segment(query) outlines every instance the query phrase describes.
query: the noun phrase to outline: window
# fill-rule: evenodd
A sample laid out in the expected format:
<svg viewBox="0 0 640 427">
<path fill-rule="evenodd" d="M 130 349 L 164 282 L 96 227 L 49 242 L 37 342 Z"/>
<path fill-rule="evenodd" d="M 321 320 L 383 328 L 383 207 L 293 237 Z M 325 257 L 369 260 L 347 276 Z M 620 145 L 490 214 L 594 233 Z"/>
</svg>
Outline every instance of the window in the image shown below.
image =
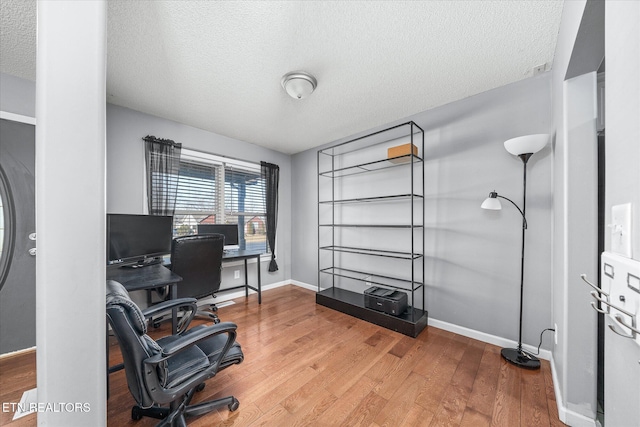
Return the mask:
<svg viewBox="0 0 640 427">
<path fill-rule="evenodd" d="M 198 224 L 238 224 L 240 249 L 254 249 L 267 251 L 266 224 L 265 188 L 259 165 L 183 149 L 181 158 L 174 218 L 174 236 L 196 234 Z"/>
</svg>

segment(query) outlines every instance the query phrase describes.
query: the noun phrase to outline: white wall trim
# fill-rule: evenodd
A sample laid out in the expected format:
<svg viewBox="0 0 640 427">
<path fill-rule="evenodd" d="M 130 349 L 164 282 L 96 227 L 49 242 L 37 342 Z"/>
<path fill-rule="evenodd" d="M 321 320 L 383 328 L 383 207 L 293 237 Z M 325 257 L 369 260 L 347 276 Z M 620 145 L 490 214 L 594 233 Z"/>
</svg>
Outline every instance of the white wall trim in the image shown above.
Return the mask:
<svg viewBox="0 0 640 427">
<path fill-rule="evenodd" d="M 507 347 L 509 348 L 517 346 L 517 342 L 500 337 L 475 330 L 453 324 L 435 319 L 429 318 L 428 321 L 428 325 L 487 343 L 503 347 Z M 317 291 L 317 286 L 294 280 L 285 281 L 285 282 L 314 291 Z M 551 352 L 549 350 L 541 349 L 538 357 L 545 360 L 551 360 L 552 356 Z M 524 344 L 523 348 L 528 351 L 533 353 L 537 352 L 537 347 Z"/>
<path fill-rule="evenodd" d="M 316 285 L 313 285 L 298 281 L 294 280 L 289 280 L 290 283 L 297 286 L 310 290 L 317 292 L 318 289 Z"/>
<path fill-rule="evenodd" d="M 428 321 L 428 325 L 474 339 L 501 347 L 505 348 L 513 348 L 517 347 L 517 342 L 504 338 L 468 328 L 435 319 L 429 318 Z M 551 353 L 549 350 L 541 349 L 538 358 L 546 360 L 551 360 Z M 523 344 L 523 348 L 527 351 L 534 354 L 537 352 L 537 347 L 525 344 Z"/>
<path fill-rule="evenodd" d="M 31 347 L 14 351 L 2 354 L 0 354 L 0 360 L 13 357 L 15 356 L 19 356 L 33 351 L 36 351 L 36 346 Z"/>
<path fill-rule="evenodd" d="M 567 409 L 565 405 L 563 396 L 560 388 L 560 384 L 555 366 L 555 362 L 552 355 L 550 361 L 554 390 L 557 406 L 559 420 L 568 425 L 574 427 L 596 427 L 600 424 L 595 420 L 589 418 L 574 411 Z"/>
<path fill-rule="evenodd" d="M 36 119 L 33 117 L 26 116 L 13 113 L 10 112 L 0 111 L 0 119 L 3 119 L 18 122 L 27 124 L 36 125 Z"/>
<path fill-rule="evenodd" d="M 220 288 L 220 292 L 225 292 L 223 293 L 217 294 L 215 300 L 211 299 L 211 303 L 217 303 L 243 297 L 245 296 L 245 289 L 240 289 L 230 292 L 226 292 L 224 288 Z M 277 282 L 270 284 L 261 286 L 261 290 L 264 291 L 276 288 L 290 284 L 292 284 L 292 280 L 286 280 Z M 205 298 L 198 301 L 200 302 L 209 303 L 209 299 Z M 249 289 L 249 294 L 255 294 L 258 292 Z"/>
</svg>

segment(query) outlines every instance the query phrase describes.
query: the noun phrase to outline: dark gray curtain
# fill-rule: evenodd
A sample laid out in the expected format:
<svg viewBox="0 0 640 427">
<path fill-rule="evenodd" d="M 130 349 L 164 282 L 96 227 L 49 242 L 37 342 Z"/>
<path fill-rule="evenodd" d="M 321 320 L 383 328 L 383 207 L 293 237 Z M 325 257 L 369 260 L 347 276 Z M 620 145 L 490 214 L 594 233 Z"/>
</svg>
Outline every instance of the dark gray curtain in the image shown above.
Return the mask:
<svg viewBox="0 0 640 427">
<path fill-rule="evenodd" d="M 278 165 L 265 162 L 261 162 L 261 173 L 265 183 L 265 196 L 267 220 L 266 223 L 266 231 L 268 243 L 271 250 L 271 259 L 268 271 L 273 272 L 279 270 L 276 261 L 275 246 L 277 222 L 278 204 L 279 167 Z"/>
<path fill-rule="evenodd" d="M 180 163 L 181 144 L 167 139 L 161 139 L 154 136 L 147 136 L 142 139 L 145 141 L 145 158 L 147 177 L 147 195 L 149 214 L 154 215 L 166 215 L 173 216 L 175 209 L 175 205 Z"/>
</svg>

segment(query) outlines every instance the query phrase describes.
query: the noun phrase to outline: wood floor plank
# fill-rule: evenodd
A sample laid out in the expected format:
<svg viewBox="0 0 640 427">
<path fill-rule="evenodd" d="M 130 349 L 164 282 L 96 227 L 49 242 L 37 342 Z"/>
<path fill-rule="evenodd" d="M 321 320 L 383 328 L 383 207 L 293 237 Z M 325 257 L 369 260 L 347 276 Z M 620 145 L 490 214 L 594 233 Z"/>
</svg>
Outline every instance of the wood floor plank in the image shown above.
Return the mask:
<svg viewBox="0 0 640 427">
<path fill-rule="evenodd" d="M 430 424 L 433 416 L 433 414 L 427 411 L 417 404 L 413 404 L 407 413 L 405 417 L 399 425 L 399 427 L 420 427 L 425 426 Z"/>
<path fill-rule="evenodd" d="M 334 396 L 323 388 L 317 386 L 317 380 L 320 376 L 317 376 L 293 392 L 281 401 L 281 405 L 291 413 L 296 414 L 304 410 L 305 407 L 308 407 L 310 402 L 315 402 L 326 397 L 326 399 L 332 401 L 325 407 L 324 407 L 322 412 L 326 411 L 338 398 Z"/>
<path fill-rule="evenodd" d="M 373 391 L 371 391 L 368 395 L 363 398 L 358 405 L 340 425 L 345 427 L 366 426 L 371 425 L 378 414 L 386 404 L 386 400 Z"/>
<path fill-rule="evenodd" d="M 422 389 L 415 402 L 430 412 L 436 413 L 444 395 L 457 368 L 459 362 L 462 358 L 469 339 L 463 341 L 451 340 L 445 348 L 445 350 L 440 356 L 438 362 L 428 374 L 429 385 Z"/>
<path fill-rule="evenodd" d="M 456 370 L 435 414 L 431 423 L 432 426 L 447 425 L 457 425 L 461 422 L 467 403 L 478 369 L 482 356 L 485 344 L 474 340 L 470 340 L 460 361 L 457 365 Z"/>
<path fill-rule="evenodd" d="M 484 415 L 491 416 L 493 412 L 500 371 L 502 364 L 502 359 L 498 348 L 490 345 L 486 345 L 482 357 L 474 382 L 467 406 Z"/>
<path fill-rule="evenodd" d="M 234 300 L 235 304 L 222 307 L 217 311 L 222 320 L 235 322 L 245 357 L 243 364 L 229 367 L 207 382 L 204 390 L 195 394 L 193 404 L 232 394 L 241 401 L 239 409 L 231 413 L 225 406 L 214 412 L 188 420 L 189 426 L 341 426 L 420 426 L 436 425 L 487 426 L 525 426 L 528 420 L 535 420 L 538 425 L 563 426 L 558 418 L 550 365 L 544 360 L 541 370 L 525 373 L 500 359 L 499 348 L 429 326 L 417 338 L 411 338 L 316 304 L 315 292 L 295 286 L 287 285 L 263 292 L 263 303 L 258 305 L 256 294 Z M 0 360 L 0 396 L 4 402 L 19 401 L 23 391 L 36 387 L 35 352 Z M 107 423 L 109 427 L 150 427 L 157 424 L 157 420 L 146 418 L 136 421 L 130 419 L 131 408 L 135 403 L 128 389 L 125 372 L 119 371 L 109 376 L 110 396 L 107 403 Z M 32 426 L 36 424 L 36 413 L 12 422 L 13 413 L 0 413 L 0 425 L 12 427 Z M 111 338 L 109 348 L 111 364 L 122 360 L 117 341 Z M 156 339 L 170 332 L 170 324 L 164 321 L 158 329 L 150 328 L 149 334 Z M 207 322 L 198 319 L 193 326 Z"/>
<path fill-rule="evenodd" d="M 546 392 L 545 385 L 544 376 L 540 375 L 540 371 L 530 371 L 524 370 L 521 373 L 521 420 L 524 426 L 546 426 L 550 425 Z"/>
<path fill-rule="evenodd" d="M 327 391 L 323 389 L 319 389 L 315 394 L 305 401 L 305 405 L 299 408 L 292 413 L 293 417 L 287 421 L 291 427 L 317 425 L 318 423 L 318 419 L 324 414 L 328 407 L 332 405 L 338 398 L 337 398 Z"/>
<path fill-rule="evenodd" d="M 381 381 L 374 389 L 379 395 L 389 400 L 397 390 L 419 363 L 428 358 L 428 348 L 426 343 L 420 341 L 416 341 L 411 349 L 407 351 L 403 357 L 394 365 L 392 369 L 386 372 L 383 376 Z"/>
<path fill-rule="evenodd" d="M 403 422 L 412 408 L 416 406 L 415 401 L 419 392 L 427 385 L 428 380 L 421 375 L 414 372 L 410 372 L 406 379 L 402 382 L 374 420 L 380 427 L 394 427 Z"/>
<path fill-rule="evenodd" d="M 502 360 L 492 417 L 492 426 L 520 426 L 521 416 L 521 390 L 520 386 L 522 369 L 506 362 Z"/>
<path fill-rule="evenodd" d="M 317 420 L 317 425 L 324 427 L 332 427 L 340 425 L 355 409 L 366 396 L 370 394 L 377 382 L 365 376 L 361 376 L 358 380 L 340 399 L 338 399 L 323 412 Z"/>
<path fill-rule="evenodd" d="M 263 412 L 267 412 L 311 379 L 319 374 L 309 366 L 301 370 L 295 370 L 283 369 L 276 375 L 271 376 L 269 381 L 261 388 L 260 392 L 256 392 L 253 400 L 257 407 Z"/>
<path fill-rule="evenodd" d="M 362 375 L 378 362 L 398 341 L 401 338 L 396 334 L 390 334 L 377 332 L 364 341 L 365 346 L 361 350 L 351 355 L 349 359 L 341 361 L 340 373 L 349 373 L 349 375 L 337 375 L 334 380 L 326 385 L 326 389 L 337 397 L 341 397 L 357 380 Z"/>
<path fill-rule="evenodd" d="M 473 408 L 467 406 L 464 412 L 462 419 L 460 423 L 460 427 L 489 427 L 491 424 L 491 417 L 483 413 L 479 412 Z"/>
</svg>

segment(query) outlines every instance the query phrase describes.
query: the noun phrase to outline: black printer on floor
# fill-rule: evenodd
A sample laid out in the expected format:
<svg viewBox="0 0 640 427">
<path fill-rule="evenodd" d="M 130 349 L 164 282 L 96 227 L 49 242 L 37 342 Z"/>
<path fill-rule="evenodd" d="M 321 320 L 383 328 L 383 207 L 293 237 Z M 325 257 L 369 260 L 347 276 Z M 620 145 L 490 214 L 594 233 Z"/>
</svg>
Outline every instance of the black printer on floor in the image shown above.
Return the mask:
<svg viewBox="0 0 640 427">
<path fill-rule="evenodd" d="M 394 290 L 374 286 L 364 290 L 365 307 L 392 315 L 398 316 L 405 312 L 408 306 L 406 293 Z"/>
</svg>

